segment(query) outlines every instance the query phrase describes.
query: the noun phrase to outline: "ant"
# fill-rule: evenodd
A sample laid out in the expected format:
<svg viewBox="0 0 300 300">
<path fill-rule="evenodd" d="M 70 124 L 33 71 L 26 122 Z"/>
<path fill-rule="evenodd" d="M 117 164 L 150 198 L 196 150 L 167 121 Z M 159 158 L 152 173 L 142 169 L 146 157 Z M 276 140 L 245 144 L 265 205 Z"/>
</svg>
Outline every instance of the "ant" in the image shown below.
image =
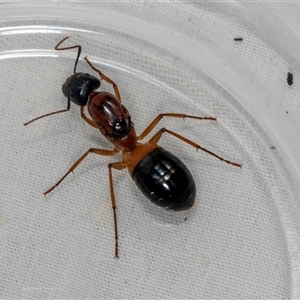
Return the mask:
<svg viewBox="0 0 300 300">
<path fill-rule="evenodd" d="M 197 149 L 201 150 L 229 164 L 241 168 L 242 165 L 225 159 L 180 135 L 163 127 L 146 143 L 139 142 L 150 133 L 163 117 L 180 118 L 187 118 L 216 121 L 216 117 L 200 117 L 177 113 L 169 113 L 159 114 L 146 128 L 141 134 L 137 136 L 130 114 L 121 101 L 121 97 L 117 84 L 92 65 L 87 57 L 83 57 L 88 65 L 99 75 L 100 79 L 86 73 L 77 73 L 76 69 L 81 52 L 81 46 L 59 47 L 69 37 L 65 37 L 55 46 L 55 50 L 62 50 L 77 49 L 77 55 L 74 66 L 74 73 L 62 84 L 62 91 L 67 100 L 67 108 L 40 116 L 24 124 L 27 125 L 39 119 L 59 113 L 66 112 L 70 109 L 71 101 L 80 106 L 81 117 L 90 125 L 98 129 L 113 146 L 112 150 L 93 148 L 88 150 L 72 165 L 67 173 L 54 185 L 43 194 L 46 195 L 59 185 L 90 153 L 106 156 L 112 156 L 119 152 L 122 152 L 122 160 L 108 164 L 108 170 L 110 190 L 114 221 L 115 235 L 115 258 L 119 258 L 117 217 L 115 195 L 113 183 L 112 169 L 121 170 L 126 168 L 141 192 L 153 203 L 167 210 L 176 212 L 190 209 L 195 202 L 196 186 L 193 177 L 183 162 L 171 153 L 157 144 L 163 133 L 167 133 Z M 101 85 L 101 79 L 112 85 L 115 95 L 105 91 L 96 91 Z M 87 117 L 83 111 L 87 105 L 91 118 Z"/>
</svg>

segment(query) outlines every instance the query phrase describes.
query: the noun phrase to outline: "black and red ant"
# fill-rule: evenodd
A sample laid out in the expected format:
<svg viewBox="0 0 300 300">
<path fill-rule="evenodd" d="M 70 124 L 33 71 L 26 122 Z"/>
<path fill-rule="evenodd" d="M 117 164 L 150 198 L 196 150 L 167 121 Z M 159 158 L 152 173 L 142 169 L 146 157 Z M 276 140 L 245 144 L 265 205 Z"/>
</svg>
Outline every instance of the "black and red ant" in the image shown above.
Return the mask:
<svg viewBox="0 0 300 300">
<path fill-rule="evenodd" d="M 195 202 L 196 186 L 192 175 L 183 162 L 171 153 L 158 145 L 161 135 L 166 132 L 182 141 L 215 157 L 222 161 L 240 168 L 242 165 L 225 159 L 178 134 L 165 128 L 160 129 L 147 143 L 139 142 L 148 135 L 163 117 L 182 118 L 191 118 L 201 120 L 209 120 L 216 121 L 216 117 L 200 117 L 177 113 L 169 113 L 159 114 L 146 128 L 141 134 L 137 136 L 128 110 L 122 104 L 117 84 L 92 65 L 88 58 L 84 57 L 89 66 L 99 75 L 99 79 L 87 73 L 77 73 L 76 69 L 81 51 L 81 46 L 59 47 L 69 37 L 65 37 L 55 46 L 55 50 L 61 50 L 78 49 L 76 60 L 74 66 L 74 73 L 64 83 L 62 87 L 63 93 L 67 99 L 67 109 L 57 111 L 43 115 L 24 124 L 25 125 L 44 117 L 68 111 L 72 102 L 80 106 L 81 117 L 91 126 L 96 128 L 114 145 L 112 150 L 91 148 L 87 151 L 74 163 L 66 174 L 53 186 L 43 194 L 46 195 L 59 185 L 84 159 L 90 153 L 106 156 L 112 156 L 119 152 L 122 152 L 122 160 L 108 164 L 109 181 L 112 207 L 114 216 L 115 238 L 115 258 L 119 258 L 116 205 L 112 174 L 112 169 L 121 170 L 126 168 L 140 190 L 153 203 L 167 210 L 176 212 L 190 209 Z M 101 85 L 101 79 L 112 85 L 115 94 L 103 91 L 96 91 Z M 91 118 L 87 117 L 84 112 L 86 104 Z"/>
</svg>

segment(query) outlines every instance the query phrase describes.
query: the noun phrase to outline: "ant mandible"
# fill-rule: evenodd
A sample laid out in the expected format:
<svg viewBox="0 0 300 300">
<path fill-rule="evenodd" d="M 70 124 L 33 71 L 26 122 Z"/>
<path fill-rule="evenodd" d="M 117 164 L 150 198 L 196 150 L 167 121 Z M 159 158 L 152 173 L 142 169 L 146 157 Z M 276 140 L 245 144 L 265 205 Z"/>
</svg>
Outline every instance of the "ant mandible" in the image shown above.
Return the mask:
<svg viewBox="0 0 300 300">
<path fill-rule="evenodd" d="M 201 120 L 209 120 L 216 121 L 216 117 L 200 117 L 177 113 L 169 113 L 159 114 L 146 128 L 141 134 L 137 136 L 128 110 L 122 105 L 120 93 L 116 84 L 99 70 L 85 57 L 83 58 L 88 64 L 99 76 L 100 80 L 89 74 L 76 72 L 77 65 L 81 52 L 81 46 L 59 47 L 69 37 L 65 37 L 55 46 L 55 50 L 67 50 L 77 48 L 77 55 L 74 66 L 74 74 L 67 78 L 62 87 L 63 93 L 67 99 L 67 108 L 40 116 L 24 124 L 28 124 L 42 118 L 69 110 L 71 101 L 80 106 L 81 117 L 90 125 L 98 129 L 114 146 L 112 150 L 91 148 L 87 151 L 74 163 L 66 174 L 54 185 L 43 194 L 46 195 L 59 185 L 84 159 L 90 153 L 106 156 L 112 156 L 119 152 L 122 152 L 122 160 L 108 164 L 108 170 L 110 190 L 114 221 L 115 235 L 115 258 L 119 258 L 117 220 L 115 194 L 113 184 L 112 169 L 119 170 L 127 169 L 137 186 L 146 197 L 155 204 L 167 210 L 176 212 L 190 209 L 195 202 L 196 188 L 194 180 L 190 172 L 181 160 L 157 144 L 163 133 L 167 133 L 190 145 L 198 150 L 199 149 L 227 163 L 237 167 L 242 167 L 242 165 L 225 159 L 182 136 L 163 127 L 146 143 L 140 143 L 154 128 L 163 117 L 182 118 L 191 118 Z M 101 85 L 101 79 L 112 85 L 115 95 L 104 91 L 96 92 Z M 84 112 L 86 104 L 91 118 L 87 117 Z"/>
</svg>

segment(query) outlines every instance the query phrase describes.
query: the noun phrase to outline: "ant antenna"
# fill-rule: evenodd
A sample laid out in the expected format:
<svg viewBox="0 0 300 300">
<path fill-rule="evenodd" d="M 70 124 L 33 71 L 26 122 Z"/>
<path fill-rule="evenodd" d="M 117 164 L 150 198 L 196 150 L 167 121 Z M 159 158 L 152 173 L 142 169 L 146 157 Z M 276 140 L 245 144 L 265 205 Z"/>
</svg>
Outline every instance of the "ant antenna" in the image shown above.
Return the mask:
<svg viewBox="0 0 300 300">
<path fill-rule="evenodd" d="M 59 51 L 60 50 L 66 50 L 73 49 L 77 48 L 78 50 L 77 55 L 74 66 L 74 74 L 76 74 L 76 70 L 78 61 L 81 53 L 81 47 L 80 45 L 76 45 L 68 47 L 63 47 L 59 48 L 59 47 L 63 42 L 69 38 L 69 36 L 68 36 L 64 38 L 55 46 L 55 48 L 54 49 Z M 25 126 L 26 126 L 31 123 L 42 118 L 59 113 L 65 112 L 69 111 L 70 107 L 70 103 L 69 88 L 68 90 L 68 100 L 67 107 L 66 109 L 53 112 L 40 116 L 29 121 L 23 124 Z"/>
<path fill-rule="evenodd" d="M 76 70 L 78 61 L 81 53 L 81 47 L 80 45 L 76 45 L 68 47 L 64 47 L 60 48 L 59 47 L 63 42 L 69 38 L 69 36 L 68 36 L 63 39 L 55 46 L 55 50 L 66 50 L 78 48 L 77 56 L 75 61 L 74 68 L 74 74 L 76 74 Z"/>
</svg>

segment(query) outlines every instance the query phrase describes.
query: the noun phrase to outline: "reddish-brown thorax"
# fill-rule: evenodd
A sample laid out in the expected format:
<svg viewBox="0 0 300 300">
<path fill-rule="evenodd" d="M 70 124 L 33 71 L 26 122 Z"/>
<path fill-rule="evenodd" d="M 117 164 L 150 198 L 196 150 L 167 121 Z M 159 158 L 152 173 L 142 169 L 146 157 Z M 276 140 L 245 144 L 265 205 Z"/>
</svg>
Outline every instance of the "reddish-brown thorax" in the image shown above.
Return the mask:
<svg viewBox="0 0 300 300">
<path fill-rule="evenodd" d="M 137 138 L 133 123 L 132 124 L 130 115 L 128 111 L 115 96 L 108 92 L 94 92 L 90 95 L 90 99 L 88 105 L 88 110 L 90 115 L 96 124 L 101 133 L 112 143 L 118 148 L 122 151 L 129 151 L 135 148 L 137 144 Z"/>
</svg>

